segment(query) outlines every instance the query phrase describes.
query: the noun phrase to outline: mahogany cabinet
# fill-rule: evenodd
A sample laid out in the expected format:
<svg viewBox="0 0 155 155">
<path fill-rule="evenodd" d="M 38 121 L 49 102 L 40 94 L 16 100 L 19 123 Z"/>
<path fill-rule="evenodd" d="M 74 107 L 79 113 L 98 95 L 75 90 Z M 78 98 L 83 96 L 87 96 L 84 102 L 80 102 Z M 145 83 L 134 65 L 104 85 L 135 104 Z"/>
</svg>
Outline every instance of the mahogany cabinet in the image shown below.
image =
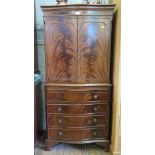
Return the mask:
<svg viewBox="0 0 155 155">
<path fill-rule="evenodd" d="M 93 5 L 79 4 L 77 5 L 51 6 L 42 6 L 45 28 L 45 47 L 46 79 L 45 85 L 46 105 L 47 136 L 46 143 L 46 149 L 50 149 L 51 146 L 59 142 L 80 144 L 85 143 L 96 143 L 105 147 L 105 151 L 109 151 L 110 139 L 110 126 L 111 92 L 112 85 L 111 80 L 111 33 L 113 13 L 115 5 Z"/>
</svg>

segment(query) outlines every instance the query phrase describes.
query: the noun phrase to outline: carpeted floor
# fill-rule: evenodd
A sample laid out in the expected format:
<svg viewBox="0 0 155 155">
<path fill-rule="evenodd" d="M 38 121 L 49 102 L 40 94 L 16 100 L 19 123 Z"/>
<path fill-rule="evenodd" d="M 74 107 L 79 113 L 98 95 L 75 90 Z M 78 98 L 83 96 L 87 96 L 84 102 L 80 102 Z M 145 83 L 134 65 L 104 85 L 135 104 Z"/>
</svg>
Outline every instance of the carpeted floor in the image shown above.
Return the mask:
<svg viewBox="0 0 155 155">
<path fill-rule="evenodd" d="M 39 142 L 36 146 L 35 151 L 35 155 L 110 155 L 110 153 L 104 152 L 104 149 L 102 147 L 98 146 L 95 144 L 91 144 L 79 145 L 67 144 L 59 143 L 61 144 L 57 144 L 50 150 L 52 151 L 45 151 L 44 148 L 44 144 L 40 143 Z"/>
</svg>

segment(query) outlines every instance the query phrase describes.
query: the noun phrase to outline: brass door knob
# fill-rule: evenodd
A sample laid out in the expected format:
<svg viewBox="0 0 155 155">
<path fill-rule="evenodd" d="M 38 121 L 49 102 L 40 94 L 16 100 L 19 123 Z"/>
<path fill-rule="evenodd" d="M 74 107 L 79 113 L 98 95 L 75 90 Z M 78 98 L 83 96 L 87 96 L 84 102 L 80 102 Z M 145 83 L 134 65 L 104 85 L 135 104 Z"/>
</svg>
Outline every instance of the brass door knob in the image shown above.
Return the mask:
<svg viewBox="0 0 155 155">
<path fill-rule="evenodd" d="M 100 30 L 103 31 L 104 31 L 105 27 L 105 24 L 100 24 Z"/>
</svg>

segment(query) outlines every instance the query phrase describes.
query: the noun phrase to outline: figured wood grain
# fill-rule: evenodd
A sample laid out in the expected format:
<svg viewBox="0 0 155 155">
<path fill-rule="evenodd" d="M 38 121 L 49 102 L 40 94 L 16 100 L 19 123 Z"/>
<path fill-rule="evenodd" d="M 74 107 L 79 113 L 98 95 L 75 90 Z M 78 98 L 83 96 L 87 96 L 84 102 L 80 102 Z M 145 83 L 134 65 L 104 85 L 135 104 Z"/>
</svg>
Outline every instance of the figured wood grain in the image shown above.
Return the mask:
<svg viewBox="0 0 155 155">
<path fill-rule="evenodd" d="M 108 136 L 108 126 L 103 126 L 105 127 L 91 128 L 79 129 L 75 129 L 59 128 L 48 128 L 48 135 L 50 139 L 61 140 L 81 140 L 98 139 L 106 139 Z"/>
<path fill-rule="evenodd" d="M 48 115 L 50 112 L 50 114 L 54 113 L 61 114 L 67 114 L 67 115 L 71 114 L 75 115 L 76 114 L 89 114 L 98 113 L 96 114 L 101 113 L 109 113 L 109 108 L 110 104 L 101 104 L 103 103 L 97 104 L 88 104 L 82 103 L 84 104 L 65 104 L 67 105 L 61 104 L 48 104 L 47 107 L 47 111 Z"/>
<path fill-rule="evenodd" d="M 46 82 L 65 83 L 106 83 L 110 83 L 110 46 L 111 24 L 111 19 L 94 18 L 68 18 L 58 17 L 51 20 L 46 20 L 47 31 L 46 33 L 48 37 L 46 45 L 46 52 L 47 50 L 46 59 Z"/>
<path fill-rule="evenodd" d="M 47 117 L 48 127 L 59 127 L 76 128 L 93 127 L 99 126 L 108 125 L 109 121 L 109 116 L 107 114 L 97 115 L 92 114 L 90 115 L 80 115 L 76 116 L 74 115 L 70 115 L 66 116 L 68 115 L 58 114 L 48 114 Z"/>
<path fill-rule="evenodd" d="M 46 36 L 47 34 L 46 48 L 46 82 L 54 82 L 58 83 L 67 82 L 67 83 L 72 82 L 76 82 L 77 80 L 77 33 L 76 31 L 77 27 L 77 23 L 76 19 L 70 18 L 64 18 L 60 17 L 52 20 L 47 20 L 46 23 L 47 29 Z"/>
<path fill-rule="evenodd" d="M 98 82 L 105 83 L 109 83 L 110 81 L 110 76 L 109 78 L 110 72 L 110 57 L 109 53 L 110 53 L 109 49 L 110 43 L 109 37 L 110 37 L 111 22 L 110 19 L 106 20 L 106 19 L 91 17 L 93 18 L 83 18 L 81 17 L 78 21 L 78 35 L 79 59 L 79 63 L 80 67 L 78 73 L 79 71 L 79 73 L 78 77 L 80 82 L 87 83 L 100 83 Z"/>
<path fill-rule="evenodd" d="M 45 25 L 45 52 L 46 70 L 45 97 L 46 95 L 47 135 L 46 144 L 47 148 L 58 142 L 63 142 L 81 144 L 85 143 L 100 142 L 105 146 L 106 150 L 108 150 L 110 142 L 109 125 L 110 121 L 111 91 L 110 71 L 111 39 L 111 22 L 113 13 L 114 5 L 67 5 L 65 6 L 42 6 Z"/>
<path fill-rule="evenodd" d="M 68 91 L 64 92 L 60 91 L 61 92 L 47 91 L 46 94 L 46 98 L 47 102 L 52 101 L 69 101 L 73 103 L 73 102 L 77 102 L 75 103 L 79 104 L 86 101 L 100 101 L 109 102 L 110 98 L 110 92 L 107 90 L 103 91 L 97 92 L 96 91 L 86 92 Z"/>
</svg>

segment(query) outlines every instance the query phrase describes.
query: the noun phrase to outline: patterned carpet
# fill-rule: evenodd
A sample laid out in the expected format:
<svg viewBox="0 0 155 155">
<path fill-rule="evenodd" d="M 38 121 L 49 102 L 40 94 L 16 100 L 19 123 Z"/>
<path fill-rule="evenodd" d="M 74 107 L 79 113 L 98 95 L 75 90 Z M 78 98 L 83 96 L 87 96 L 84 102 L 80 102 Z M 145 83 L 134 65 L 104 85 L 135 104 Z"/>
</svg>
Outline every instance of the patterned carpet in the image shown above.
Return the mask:
<svg viewBox="0 0 155 155">
<path fill-rule="evenodd" d="M 110 155 L 110 153 L 104 152 L 103 148 L 94 144 L 77 145 L 69 144 L 62 144 L 64 143 L 57 144 L 50 150 L 52 151 L 45 151 L 44 148 L 44 144 L 40 143 L 38 143 L 35 149 L 35 155 Z"/>
</svg>

